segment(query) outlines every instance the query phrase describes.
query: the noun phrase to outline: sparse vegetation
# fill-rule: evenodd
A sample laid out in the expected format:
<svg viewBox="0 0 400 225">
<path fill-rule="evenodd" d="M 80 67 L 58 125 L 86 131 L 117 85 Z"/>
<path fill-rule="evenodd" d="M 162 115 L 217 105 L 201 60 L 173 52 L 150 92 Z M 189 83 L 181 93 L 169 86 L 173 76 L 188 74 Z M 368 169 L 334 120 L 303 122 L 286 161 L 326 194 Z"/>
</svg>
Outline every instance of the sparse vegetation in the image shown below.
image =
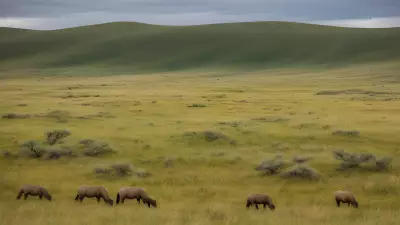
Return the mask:
<svg viewBox="0 0 400 225">
<path fill-rule="evenodd" d="M 47 149 L 46 152 L 43 157 L 46 159 L 58 159 L 65 156 L 70 157 L 74 156 L 72 150 L 63 148 L 53 148 L 51 149 Z"/>
<path fill-rule="evenodd" d="M 320 96 L 314 94 L 322 89 L 331 90 L 374 87 L 373 91 L 400 91 L 400 83 L 388 83 L 395 78 L 397 64 L 364 65 L 339 69 L 313 70 L 290 68 L 285 69 L 234 73 L 200 72 L 195 76 L 177 72 L 173 72 L 173 79 L 179 81 L 171 84 L 169 74 L 145 76 L 83 76 L 63 77 L 62 73 L 55 79 L 36 80 L 31 77 L 5 78 L 0 82 L 0 92 L 13 97 L 0 100 L 1 115 L 11 112 L 30 113 L 30 119 L 0 119 L 0 149 L 19 157 L 0 157 L 0 216 L 2 223 L 10 225 L 24 224 L 41 225 L 58 224 L 62 225 L 83 223 L 103 225 L 111 223 L 118 225 L 136 222 L 144 225 L 164 223 L 177 225 L 184 224 L 279 224 L 370 225 L 378 223 L 393 225 L 399 220 L 400 199 L 397 195 L 400 189 L 398 155 L 399 126 L 398 105 L 396 101 L 385 102 L 352 100 L 343 95 Z M 156 198 L 160 206 L 157 210 L 149 210 L 133 201 L 117 207 L 108 207 L 88 199 L 81 205 L 72 201 L 77 188 L 81 184 L 105 185 L 113 199 L 120 186 L 142 186 Z M 15 201 L 15 192 L 22 182 L 46 186 L 54 195 L 53 203 L 39 202 L 37 198 L 30 198 L 26 201 Z M 276 201 L 276 212 L 247 211 L 244 204 L 248 193 L 269 193 Z M 333 159 L 332 150 L 341 148 L 352 154 L 370 153 L 376 157 L 350 169 L 335 171 L 345 161 Z M 360 200 L 360 208 L 356 210 L 336 209 L 332 191 L 341 188 L 351 190 Z M 40 158 L 22 157 L 31 153 L 27 147 L 23 156 L 20 151 L 19 141 L 36 140 L 37 146 L 45 151 Z M 52 145 L 48 144 L 43 134 L 47 131 L 68 129 L 73 134 Z M 283 155 L 284 166 L 275 171 L 264 167 L 259 171 L 254 170 L 264 159 L 273 160 L 275 155 Z M 103 142 L 119 154 L 106 153 L 91 157 L 85 155 L 85 151 Z M 86 93 L 92 95 L 98 94 L 102 97 L 59 99 L 65 89 L 79 85 L 75 94 Z M 70 112 L 68 123 L 57 123 L 56 119 L 36 116 L 57 110 Z M 135 167 L 128 176 L 118 176 L 112 166 L 114 164 L 132 163 Z M 355 129 L 361 132 L 360 138 L 333 136 L 331 132 L 339 129 Z M 195 102 L 206 102 L 210 98 L 213 104 L 199 110 L 185 107 Z M 290 118 L 284 122 L 264 122 L 251 119 L 260 117 L 269 118 Z M 22 101 L 28 105 L 24 109 L 15 105 Z M 315 170 L 319 173 L 318 182 L 313 182 Z M 299 159 L 313 157 L 307 162 L 295 162 Z M 91 103 L 93 107 L 82 107 L 80 103 Z M 226 93 L 224 98 L 210 97 Z M 238 143 L 234 148 L 230 143 L 233 139 Z M 101 112 L 101 117 L 87 117 Z M 70 149 L 72 157 L 62 152 Z M 140 101 L 142 105 L 134 106 L 134 101 Z M 330 125 L 330 129 L 321 129 L 326 125 Z M 302 129 L 295 128 L 300 124 L 304 125 Z M 105 118 L 109 114 L 116 118 Z M 78 115 L 87 119 L 77 119 Z M 28 70 L 24 74 L 31 75 Z"/>
<path fill-rule="evenodd" d="M 63 123 L 67 123 L 70 116 L 70 112 L 63 110 L 54 110 L 43 115 L 39 115 L 37 116 L 42 117 L 54 119 L 58 122 Z"/>
<path fill-rule="evenodd" d="M 360 136 L 360 132 L 356 130 L 347 130 L 349 131 L 341 130 L 335 130 L 337 131 L 333 131 L 332 134 L 333 135 L 343 136 L 358 137 Z"/>
<path fill-rule="evenodd" d="M 253 118 L 253 120 L 263 122 L 285 122 L 289 120 L 289 119 L 278 117 L 255 117 L 257 118 Z"/>
<path fill-rule="evenodd" d="M 1 117 L 4 119 L 20 119 L 28 118 L 32 117 L 28 114 L 22 114 L 12 113 L 9 113 L 5 114 Z"/>
<path fill-rule="evenodd" d="M 104 155 L 106 154 L 113 153 L 114 151 L 107 143 L 103 142 L 101 142 L 89 139 L 85 139 L 80 141 L 81 142 L 79 143 L 83 145 L 83 154 L 87 156 L 91 156 L 91 157 Z"/>
<path fill-rule="evenodd" d="M 207 107 L 206 106 L 205 104 L 192 104 L 187 106 L 188 107 L 201 107 L 199 108 L 203 107 Z"/>
</svg>

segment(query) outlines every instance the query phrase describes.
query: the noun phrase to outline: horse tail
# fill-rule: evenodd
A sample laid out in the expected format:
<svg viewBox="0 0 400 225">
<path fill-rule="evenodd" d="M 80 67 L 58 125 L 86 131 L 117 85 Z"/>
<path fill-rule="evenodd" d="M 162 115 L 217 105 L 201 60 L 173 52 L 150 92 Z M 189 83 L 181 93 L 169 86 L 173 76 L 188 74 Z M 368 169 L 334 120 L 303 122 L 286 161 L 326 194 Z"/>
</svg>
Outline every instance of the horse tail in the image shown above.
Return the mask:
<svg viewBox="0 0 400 225">
<path fill-rule="evenodd" d="M 119 204 L 120 200 L 120 194 L 118 192 L 116 200 L 116 204 Z"/>
</svg>

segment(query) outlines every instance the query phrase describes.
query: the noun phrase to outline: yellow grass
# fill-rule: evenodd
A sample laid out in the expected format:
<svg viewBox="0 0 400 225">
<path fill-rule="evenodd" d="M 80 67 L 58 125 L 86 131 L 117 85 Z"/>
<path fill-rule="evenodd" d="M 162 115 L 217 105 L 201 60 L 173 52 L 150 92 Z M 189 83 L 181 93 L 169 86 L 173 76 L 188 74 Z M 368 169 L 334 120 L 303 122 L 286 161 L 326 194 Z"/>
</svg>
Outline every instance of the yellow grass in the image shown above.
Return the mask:
<svg viewBox="0 0 400 225">
<path fill-rule="evenodd" d="M 103 77 L 58 77 L 6 79 L 0 81 L 0 114 L 15 113 L 41 114 L 56 110 L 70 111 L 68 122 L 62 123 L 50 118 L 0 119 L 0 149 L 18 153 L 18 142 L 32 139 L 43 140 L 44 132 L 54 129 L 69 129 L 73 134 L 65 140 L 65 145 L 75 145 L 80 139 L 91 138 L 106 141 L 118 151 L 116 155 L 94 158 L 82 157 L 53 160 L 19 158 L 15 159 L 0 158 L 0 224 L 8 225 L 27 224 L 35 225 L 60 224 L 144 224 L 308 224 L 364 224 L 398 224 L 400 217 L 400 178 L 397 158 L 400 151 L 400 94 L 376 95 L 361 94 L 351 95 L 316 95 L 318 91 L 357 89 L 372 91 L 398 92 L 400 88 L 398 66 L 380 66 L 362 66 L 322 71 L 271 70 L 242 74 L 210 72 Z M 153 210 L 129 200 L 123 205 L 110 207 L 103 203 L 99 204 L 93 199 L 85 199 L 82 204 L 74 201 L 77 186 L 82 185 L 105 185 L 113 199 L 121 186 L 141 186 L 158 202 L 159 208 Z M 296 155 L 313 156 L 309 165 L 321 172 L 324 179 L 318 182 L 282 179 L 278 176 L 262 176 L 254 169 L 262 160 L 273 157 L 280 153 L 289 161 Z M 395 157 L 390 172 L 377 172 L 358 170 L 350 172 L 335 172 L 339 162 L 332 157 L 332 150 L 338 148 L 354 152 L 367 152 L 382 156 Z M 96 178 L 92 171 L 97 165 L 128 161 L 138 168 L 146 169 L 153 175 L 146 178 L 133 177 L 110 180 Z M 236 147 L 224 142 L 210 143 L 199 139 L 189 142 L 181 137 L 186 131 L 220 131 L 238 142 Z M 52 193 L 54 201 L 50 202 L 31 197 L 26 200 L 15 200 L 19 186 L 25 183 L 44 185 Z M 245 200 L 249 193 L 270 193 L 277 207 L 276 211 L 245 209 Z M 355 193 L 360 205 L 359 209 L 343 207 L 337 209 L 331 192 L 339 189 L 347 189 Z M 337 129 L 360 131 L 361 137 L 337 137 L 330 133 Z M 77 119 L 99 112 L 108 112 L 116 118 Z M 283 122 L 266 122 L 251 120 L 260 117 L 289 119 Z M 172 168 L 164 168 L 165 157 L 178 157 Z M 218 123 L 242 121 L 238 128 Z M 207 107 L 186 107 L 192 104 L 203 104 Z M 78 98 L 61 98 L 69 93 Z M 276 148 L 277 142 L 288 149 Z M 88 94 L 101 97 L 81 97 Z M 216 153 L 225 154 L 217 158 Z M 301 124 L 309 126 L 298 128 Z"/>
</svg>

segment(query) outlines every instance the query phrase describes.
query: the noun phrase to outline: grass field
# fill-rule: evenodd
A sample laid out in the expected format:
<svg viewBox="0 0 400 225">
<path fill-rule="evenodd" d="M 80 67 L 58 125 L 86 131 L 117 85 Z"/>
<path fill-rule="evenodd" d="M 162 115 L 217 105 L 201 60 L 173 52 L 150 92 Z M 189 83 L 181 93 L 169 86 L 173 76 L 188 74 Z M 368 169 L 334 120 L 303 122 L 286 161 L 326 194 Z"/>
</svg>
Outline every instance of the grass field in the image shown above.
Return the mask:
<svg viewBox="0 0 400 225">
<path fill-rule="evenodd" d="M 98 157 L 81 156 L 56 160 L 1 157 L 0 162 L 0 223 L 6 225 L 29 224 L 34 225 L 61 224 L 144 224 L 308 224 L 347 225 L 398 224 L 400 217 L 400 168 L 398 158 L 400 151 L 400 63 L 396 62 L 355 65 L 349 67 L 325 69 L 273 69 L 254 72 L 187 72 L 111 76 L 44 77 L 4 78 L 0 83 L 0 113 L 30 114 L 30 118 L 0 119 L 0 150 L 19 153 L 19 143 L 28 140 L 44 140 L 44 132 L 55 129 L 67 129 L 73 134 L 65 139 L 64 145 L 74 146 L 80 139 L 89 138 L 105 141 L 116 150 L 117 154 Z M 159 206 L 156 210 L 129 200 L 123 205 L 111 207 L 87 198 L 80 204 L 74 201 L 77 187 L 82 184 L 106 186 L 114 199 L 120 186 L 141 186 L 158 201 Z M 263 175 L 254 169 L 260 162 L 281 153 L 288 162 L 297 155 L 314 157 L 308 164 L 322 174 L 323 180 L 312 181 Z M 364 169 L 354 169 L 344 172 L 336 171 L 340 161 L 333 159 L 332 150 L 341 148 L 353 152 L 369 152 L 379 157 L 388 156 L 395 158 L 389 172 L 375 172 Z M 128 162 L 151 173 L 149 177 L 129 177 L 110 180 L 96 177 L 92 171 L 97 165 Z M 53 202 L 39 201 L 36 197 L 15 201 L 19 185 L 25 183 L 44 185 L 53 195 Z M 278 208 L 273 212 L 245 208 L 246 196 L 251 193 L 270 193 Z M 354 191 L 361 208 L 336 208 L 332 192 L 339 189 Z M 208 131 L 224 133 L 230 140 L 235 140 L 236 146 L 223 139 L 210 142 L 201 137 L 188 138 L 183 135 L 191 131 L 199 132 Z M 360 137 L 342 137 L 331 134 L 336 130 L 358 130 Z M 36 117 L 31 115 L 44 115 L 57 110 L 63 111 L 62 118 Z M 322 91 L 341 91 L 359 89 L 353 93 L 339 92 L 333 95 L 316 95 Z M 164 168 L 164 158 L 176 157 L 172 167 Z M 205 107 L 187 107 L 194 104 Z"/>
<path fill-rule="evenodd" d="M 233 70 L 258 70 L 268 68 L 287 68 L 341 67 L 359 63 L 383 62 L 400 59 L 400 28 L 370 29 L 361 29 L 332 27 L 306 24 L 282 22 L 255 22 L 253 23 L 238 23 L 192 26 L 160 26 L 137 23 L 112 23 L 58 30 L 46 31 L 12 29 L 8 28 L 0 28 L 0 77 L 7 75 L 13 76 L 20 75 L 90 75 L 131 74 L 200 69 L 204 71 L 209 71 L 218 68 Z"/>
</svg>

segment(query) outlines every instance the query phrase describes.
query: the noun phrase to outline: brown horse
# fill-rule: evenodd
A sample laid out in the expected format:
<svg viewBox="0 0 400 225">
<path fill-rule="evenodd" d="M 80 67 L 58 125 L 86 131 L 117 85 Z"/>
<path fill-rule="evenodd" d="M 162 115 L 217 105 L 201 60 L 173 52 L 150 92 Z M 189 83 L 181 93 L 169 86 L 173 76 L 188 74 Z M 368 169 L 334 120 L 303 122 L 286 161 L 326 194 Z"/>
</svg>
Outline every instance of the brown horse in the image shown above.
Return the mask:
<svg viewBox="0 0 400 225">
<path fill-rule="evenodd" d="M 348 206 L 352 205 L 354 208 L 358 208 L 358 203 L 355 198 L 353 194 L 351 192 L 347 191 L 344 191 L 340 190 L 335 192 L 334 191 L 335 200 L 338 208 L 339 206 L 340 208 L 340 203 L 343 203 L 348 205 Z"/>
<path fill-rule="evenodd" d="M 93 186 L 83 185 L 78 188 L 76 198 L 75 196 L 75 201 L 76 201 L 80 200 L 81 203 L 85 197 L 90 198 L 97 198 L 97 202 L 99 203 L 101 198 L 103 199 L 105 203 L 112 206 L 113 204 L 113 200 L 109 197 L 108 192 L 106 188 L 102 186 Z"/>
<path fill-rule="evenodd" d="M 136 199 L 138 202 L 139 205 L 140 201 L 141 199 L 145 205 L 146 203 L 150 209 L 151 206 L 157 208 L 157 201 L 149 197 L 145 190 L 143 188 L 135 187 L 124 187 L 119 190 L 119 191 L 116 198 L 116 204 L 123 203 L 124 203 L 125 199 Z"/>
<path fill-rule="evenodd" d="M 39 196 L 39 200 L 43 198 L 43 195 L 47 200 L 51 201 L 52 200 L 52 196 L 49 193 L 47 189 L 41 186 L 38 186 L 27 184 L 20 186 L 19 194 L 16 198 L 17 200 L 21 198 L 22 195 L 24 195 L 24 200 L 26 200 L 29 194 L 30 195 L 35 196 Z"/>
</svg>

